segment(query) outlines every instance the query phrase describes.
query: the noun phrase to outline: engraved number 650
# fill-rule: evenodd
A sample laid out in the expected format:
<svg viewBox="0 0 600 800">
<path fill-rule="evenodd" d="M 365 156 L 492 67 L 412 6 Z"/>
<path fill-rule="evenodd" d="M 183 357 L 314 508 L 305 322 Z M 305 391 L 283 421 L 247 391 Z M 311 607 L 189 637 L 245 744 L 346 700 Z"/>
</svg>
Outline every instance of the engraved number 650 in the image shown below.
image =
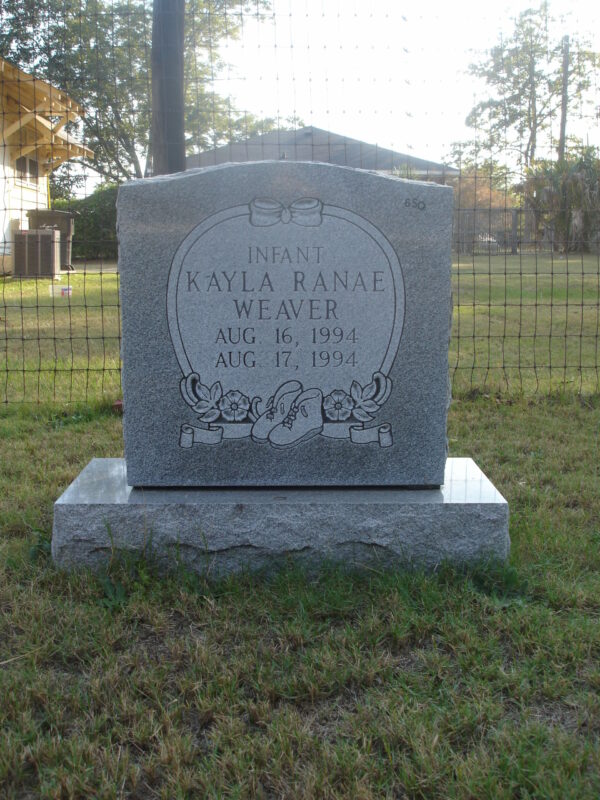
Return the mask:
<svg viewBox="0 0 600 800">
<path fill-rule="evenodd" d="M 425 210 L 426 206 L 425 202 L 416 198 L 407 198 L 404 203 L 405 207 L 410 208 L 414 208 L 420 210 Z"/>
</svg>

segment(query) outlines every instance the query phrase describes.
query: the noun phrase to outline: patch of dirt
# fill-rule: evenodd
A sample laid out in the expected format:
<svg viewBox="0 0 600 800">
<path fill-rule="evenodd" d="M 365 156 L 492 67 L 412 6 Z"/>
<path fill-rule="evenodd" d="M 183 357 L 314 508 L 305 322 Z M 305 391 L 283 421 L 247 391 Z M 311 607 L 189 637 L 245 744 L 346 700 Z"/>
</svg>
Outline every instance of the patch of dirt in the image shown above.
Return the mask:
<svg viewBox="0 0 600 800">
<path fill-rule="evenodd" d="M 320 700 L 298 709 L 306 727 L 314 736 L 321 740 L 332 742 L 339 738 L 342 728 L 342 723 L 345 717 L 355 714 L 360 707 L 362 694 L 359 690 L 347 690 L 336 696 Z"/>
<path fill-rule="evenodd" d="M 433 648 L 430 646 L 426 646 L 407 649 L 396 653 L 391 653 L 389 657 L 391 665 L 396 672 L 418 673 L 422 672 L 425 668 L 422 657 L 425 652 Z"/>
<path fill-rule="evenodd" d="M 577 732 L 581 726 L 581 718 L 579 709 L 560 701 L 545 700 L 547 701 L 541 701 L 525 708 L 523 718 L 529 720 L 559 728 L 570 733 Z"/>
<path fill-rule="evenodd" d="M 513 704 L 509 707 L 504 719 L 516 725 L 522 725 L 528 723 L 536 723 L 546 726 L 560 729 L 567 733 L 590 732 L 590 720 L 586 719 L 587 715 L 575 706 L 559 700 L 547 700 L 542 699 L 529 705 L 521 707 Z"/>
</svg>

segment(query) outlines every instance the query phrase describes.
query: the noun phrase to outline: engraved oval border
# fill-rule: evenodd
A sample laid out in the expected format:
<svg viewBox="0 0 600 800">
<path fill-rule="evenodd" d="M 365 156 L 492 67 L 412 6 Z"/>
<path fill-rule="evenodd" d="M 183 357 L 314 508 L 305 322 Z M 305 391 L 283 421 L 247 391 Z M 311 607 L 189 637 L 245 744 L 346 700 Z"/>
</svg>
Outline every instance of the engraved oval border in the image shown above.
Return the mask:
<svg viewBox="0 0 600 800">
<path fill-rule="evenodd" d="M 389 241 L 379 229 L 363 217 L 350 210 L 338 206 L 323 204 L 322 215 L 342 219 L 356 226 L 369 236 L 381 249 L 388 263 L 392 277 L 394 289 L 394 321 L 392 331 L 384 359 L 378 370 L 388 377 L 396 356 L 403 331 L 406 308 L 404 279 L 399 259 Z M 178 321 L 177 306 L 177 291 L 183 263 L 189 252 L 198 240 L 213 228 L 224 222 L 237 217 L 250 216 L 250 204 L 243 204 L 220 211 L 208 217 L 192 229 L 177 249 L 170 266 L 167 290 L 167 321 L 171 339 L 180 368 L 185 376 L 194 371 L 185 351 Z M 402 312 L 399 320 L 398 296 L 402 298 Z"/>
</svg>

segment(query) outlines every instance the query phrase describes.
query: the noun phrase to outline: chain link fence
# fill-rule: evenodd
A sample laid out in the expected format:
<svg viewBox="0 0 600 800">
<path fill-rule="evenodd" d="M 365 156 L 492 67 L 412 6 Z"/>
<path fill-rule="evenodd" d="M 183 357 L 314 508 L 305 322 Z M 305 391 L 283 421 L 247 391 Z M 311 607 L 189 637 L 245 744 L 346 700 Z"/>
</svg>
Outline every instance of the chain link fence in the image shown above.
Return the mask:
<svg viewBox="0 0 600 800">
<path fill-rule="evenodd" d="M 479 78 L 479 114 L 474 122 L 472 71 L 467 60 L 441 71 L 445 51 L 462 33 L 452 17 L 411 16 L 384 0 L 371 10 L 355 2 L 190 0 L 185 5 L 184 44 L 185 143 L 188 168 L 234 161 L 269 159 L 319 160 L 454 186 L 455 196 L 452 265 L 454 316 L 449 365 L 454 391 L 545 393 L 555 391 L 600 392 L 600 187 L 597 119 L 587 108 L 597 89 L 596 72 L 587 65 L 587 83 L 569 95 L 569 136 L 562 137 L 561 86 L 537 135 L 534 157 L 525 118 L 532 98 L 515 101 L 525 121 L 516 126 L 492 102 L 498 87 Z M 45 0 L 37 5 L 21 0 L 5 0 L 0 10 L 0 403 L 91 401 L 120 395 L 120 321 L 115 202 L 119 182 L 152 174 L 152 3 L 142 1 Z M 481 18 L 481 41 L 472 41 L 468 59 L 486 65 L 501 41 L 498 18 Z M 546 19 L 546 51 L 540 57 L 548 71 L 564 62 Z M 515 44 L 522 18 L 502 22 Z M 571 39 L 572 72 L 579 68 L 577 42 Z"/>
</svg>

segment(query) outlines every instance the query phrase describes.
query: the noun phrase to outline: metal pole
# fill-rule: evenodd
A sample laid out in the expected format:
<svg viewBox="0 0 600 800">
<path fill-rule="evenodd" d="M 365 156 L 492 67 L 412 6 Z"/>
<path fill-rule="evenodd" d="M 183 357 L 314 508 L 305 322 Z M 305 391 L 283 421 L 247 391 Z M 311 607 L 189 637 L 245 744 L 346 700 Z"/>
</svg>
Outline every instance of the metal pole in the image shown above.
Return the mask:
<svg viewBox="0 0 600 800">
<path fill-rule="evenodd" d="M 518 224 L 519 220 L 518 218 L 519 212 L 519 208 L 512 208 L 511 240 L 511 254 L 514 255 L 518 254 Z"/>
<path fill-rule="evenodd" d="M 567 111 L 568 101 L 569 60 L 569 36 L 563 36 L 563 43 L 562 83 L 561 113 L 560 132 L 558 151 L 558 158 L 559 162 L 563 162 L 565 154 L 566 134 Z"/>
<path fill-rule="evenodd" d="M 152 154 L 154 175 L 185 171 L 184 102 L 183 78 L 184 74 L 184 0 L 154 0 L 151 62 L 152 66 Z"/>
</svg>

